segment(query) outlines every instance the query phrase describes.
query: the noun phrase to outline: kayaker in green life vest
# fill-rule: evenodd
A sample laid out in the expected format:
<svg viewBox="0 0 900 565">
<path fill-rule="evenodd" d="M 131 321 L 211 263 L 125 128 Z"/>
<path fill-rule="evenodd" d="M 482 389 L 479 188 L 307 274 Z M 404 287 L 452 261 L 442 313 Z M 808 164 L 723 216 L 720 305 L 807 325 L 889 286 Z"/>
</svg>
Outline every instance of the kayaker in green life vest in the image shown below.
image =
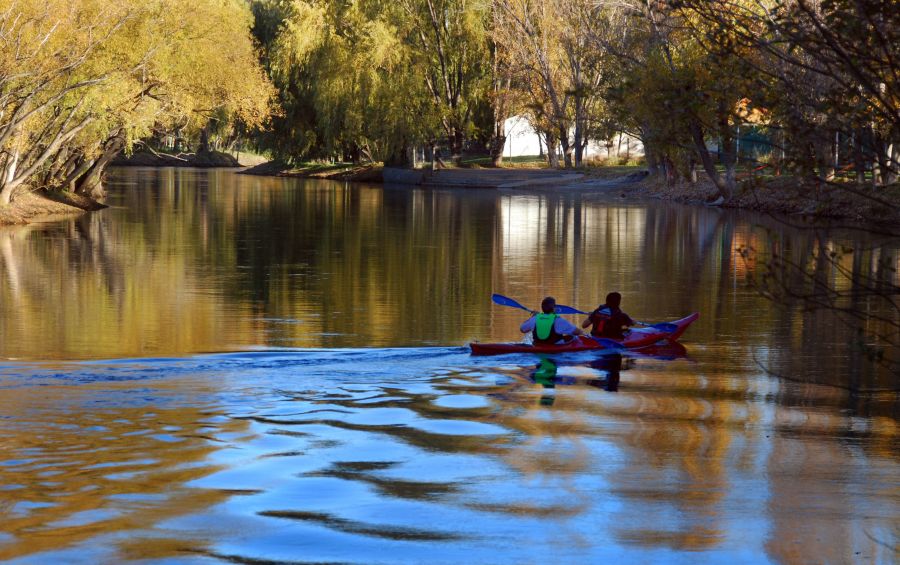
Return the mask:
<svg viewBox="0 0 900 565">
<path fill-rule="evenodd" d="M 555 313 L 556 303 L 554 297 L 547 297 L 542 300 L 540 313 L 535 313 L 520 326 L 520 332 L 525 333 L 532 332 L 533 343 L 537 345 L 549 345 L 570 340 L 572 336 L 580 335 L 584 332 L 560 316 Z"/>
</svg>

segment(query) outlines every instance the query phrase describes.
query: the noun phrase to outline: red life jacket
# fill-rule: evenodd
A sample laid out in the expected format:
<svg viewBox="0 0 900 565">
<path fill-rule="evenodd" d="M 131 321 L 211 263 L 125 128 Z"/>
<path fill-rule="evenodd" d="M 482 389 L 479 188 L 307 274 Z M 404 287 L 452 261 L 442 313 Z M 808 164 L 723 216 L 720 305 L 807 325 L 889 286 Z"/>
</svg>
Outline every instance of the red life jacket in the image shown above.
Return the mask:
<svg viewBox="0 0 900 565">
<path fill-rule="evenodd" d="M 593 324 L 591 334 L 596 337 L 600 337 L 616 339 L 624 339 L 623 326 L 628 325 L 628 317 L 619 309 L 612 309 L 608 306 L 604 304 L 591 313 L 591 320 Z"/>
</svg>

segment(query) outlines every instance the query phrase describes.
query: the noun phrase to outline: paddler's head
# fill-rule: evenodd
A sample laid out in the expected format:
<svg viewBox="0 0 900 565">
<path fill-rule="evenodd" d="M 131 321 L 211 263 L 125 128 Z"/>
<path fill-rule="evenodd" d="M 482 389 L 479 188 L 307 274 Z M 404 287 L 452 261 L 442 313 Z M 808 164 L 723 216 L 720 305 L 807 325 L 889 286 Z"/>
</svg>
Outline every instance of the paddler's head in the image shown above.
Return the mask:
<svg viewBox="0 0 900 565">
<path fill-rule="evenodd" d="M 556 303 L 555 298 L 551 297 L 547 297 L 542 300 L 541 307 L 543 313 L 547 314 L 551 314 L 555 312 Z"/>
<path fill-rule="evenodd" d="M 617 292 L 610 292 L 606 297 L 606 302 L 605 300 L 606 305 L 612 308 L 619 308 L 621 303 L 621 294 Z"/>
</svg>

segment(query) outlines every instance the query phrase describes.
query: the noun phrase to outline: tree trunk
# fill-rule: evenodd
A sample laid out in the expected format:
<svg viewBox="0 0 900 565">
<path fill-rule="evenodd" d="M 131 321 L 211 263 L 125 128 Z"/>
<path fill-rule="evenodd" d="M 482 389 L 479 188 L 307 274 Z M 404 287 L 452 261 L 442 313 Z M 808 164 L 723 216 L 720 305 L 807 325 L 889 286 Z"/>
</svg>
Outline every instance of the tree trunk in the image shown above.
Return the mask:
<svg viewBox="0 0 900 565">
<path fill-rule="evenodd" d="M 731 199 L 734 193 L 736 185 L 736 168 L 738 159 L 735 132 L 729 122 L 729 113 L 727 107 L 724 103 L 720 102 L 717 113 L 719 133 L 722 145 L 720 151 L 721 158 L 725 167 L 724 192 L 720 189 L 720 195 L 723 199 L 723 202 Z"/>
<path fill-rule="evenodd" d="M 42 184 L 45 186 L 50 186 L 54 184 L 54 180 L 60 178 L 61 174 L 64 174 L 67 167 L 75 156 L 75 151 L 70 156 L 70 149 L 65 145 L 54 157 L 50 159 L 50 164 L 43 176 Z"/>
<path fill-rule="evenodd" d="M 690 122 L 690 128 L 695 148 L 702 163 L 705 171 L 716 187 L 722 202 L 726 202 L 731 199 L 733 192 L 729 189 L 729 185 L 722 179 L 717 170 L 711 155 L 706 145 L 702 127 L 697 120 L 693 119 Z"/>
<path fill-rule="evenodd" d="M 125 141 L 124 135 L 116 134 L 104 143 L 103 153 L 96 159 L 88 171 L 77 183 L 76 193 L 83 195 L 88 196 L 98 201 L 107 195 L 102 185 L 103 176 L 106 167 L 124 147 Z"/>
<path fill-rule="evenodd" d="M 826 181 L 833 181 L 835 177 L 835 168 L 833 164 L 833 149 L 828 140 L 817 139 L 815 142 L 815 148 L 819 165 L 819 174 L 820 178 Z"/>
<path fill-rule="evenodd" d="M 86 157 L 82 154 L 79 159 L 72 163 L 72 166 L 66 169 L 66 175 L 62 178 L 61 187 L 63 191 L 75 192 L 77 188 L 76 181 L 86 174 L 93 165 L 94 161 Z"/>
<path fill-rule="evenodd" d="M 576 97 L 575 104 L 575 111 L 574 142 L 574 167 L 580 167 L 583 161 L 585 120 L 584 115 L 584 103 L 582 97 Z"/>
<path fill-rule="evenodd" d="M 210 151 L 208 129 L 208 123 L 200 132 L 200 137 L 198 151 L 201 153 Z"/>
<path fill-rule="evenodd" d="M 456 166 L 460 166 L 462 165 L 463 135 L 461 130 L 454 128 L 453 132 L 448 138 L 449 145 L 451 152 L 451 161 Z"/>
<path fill-rule="evenodd" d="M 573 157 L 574 149 L 573 145 L 569 142 L 568 135 L 560 137 L 560 142 L 562 149 L 564 158 L 565 168 L 571 168 L 573 165 Z"/>
<path fill-rule="evenodd" d="M 876 186 L 884 186 L 890 183 L 891 178 L 890 155 L 892 147 L 881 135 L 876 134 L 874 140 L 874 150 L 877 163 L 873 167 L 873 175 Z"/>
<path fill-rule="evenodd" d="M 550 168 L 559 168 L 559 158 L 557 148 L 557 141 L 551 134 L 547 133 L 546 136 L 546 143 L 548 159 Z"/>
<path fill-rule="evenodd" d="M 356 143 L 352 143 L 348 150 L 350 161 L 355 165 L 359 165 L 362 160 L 362 152 L 360 146 Z"/>
<path fill-rule="evenodd" d="M 495 120 L 493 134 L 491 140 L 490 151 L 491 163 L 493 167 L 500 167 L 502 164 L 504 150 L 506 141 L 505 121 L 501 119 Z"/>
<path fill-rule="evenodd" d="M 671 157 L 667 153 L 662 159 L 665 175 L 666 185 L 672 186 L 676 184 L 678 176 L 676 168 L 674 163 Z"/>
<path fill-rule="evenodd" d="M 651 145 L 645 143 L 645 157 L 648 169 L 648 174 L 651 176 L 657 176 L 660 172 L 660 163 L 656 152 Z"/>
<path fill-rule="evenodd" d="M 408 146 L 406 140 L 405 140 L 389 154 L 385 160 L 385 166 L 401 167 L 405 167 L 409 165 L 409 159 Z"/>
<path fill-rule="evenodd" d="M 19 150 L 13 150 L 11 154 L 7 154 L 4 160 L 4 166 L 0 173 L 0 206 L 6 206 L 10 204 L 12 195 L 15 188 L 14 182 L 16 175 L 19 157 Z"/>
<path fill-rule="evenodd" d="M 865 181 L 865 161 L 862 142 L 863 140 L 863 130 L 858 128 L 852 137 L 852 153 L 856 178 L 856 183 L 863 184 Z"/>
<path fill-rule="evenodd" d="M 893 142 L 886 142 L 884 152 L 885 157 L 883 162 L 880 163 L 882 180 L 884 186 L 893 184 L 897 182 L 898 172 L 898 157 L 900 157 L 900 145 Z"/>
</svg>

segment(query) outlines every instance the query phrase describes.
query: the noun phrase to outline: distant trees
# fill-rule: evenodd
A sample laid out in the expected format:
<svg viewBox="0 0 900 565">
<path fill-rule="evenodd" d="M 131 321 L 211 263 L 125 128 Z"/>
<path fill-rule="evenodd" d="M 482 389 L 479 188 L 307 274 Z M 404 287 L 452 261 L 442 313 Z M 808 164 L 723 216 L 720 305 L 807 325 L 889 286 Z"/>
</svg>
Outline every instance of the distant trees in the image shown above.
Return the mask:
<svg viewBox="0 0 900 565">
<path fill-rule="evenodd" d="M 780 169 L 830 179 L 851 160 L 858 180 L 881 186 L 896 181 L 900 134 L 897 126 L 900 26 L 895 2 L 888 0 L 615 0 L 403 0 L 395 3 L 382 0 L 255 0 L 256 30 L 271 77 L 279 86 L 283 112 L 265 144 L 284 157 L 365 157 L 396 160 L 404 148 L 442 143 L 457 162 L 464 146 L 475 144 L 499 164 L 505 139 L 502 122 L 512 114 L 524 114 L 544 138 L 552 166 L 561 151 L 566 166 L 581 166 L 586 145 L 626 131 L 644 141 L 649 170 L 671 181 L 695 181 L 698 164 L 715 185 L 723 202 L 733 197 L 737 187 L 739 129 L 752 116 L 756 125 L 766 127 L 775 149 L 771 157 Z"/>
<path fill-rule="evenodd" d="M 561 147 L 566 166 L 581 166 L 584 152 L 593 127 L 600 119 L 601 84 L 606 70 L 601 61 L 602 52 L 589 44 L 592 33 L 598 32 L 593 2 L 586 0 L 531 2 L 524 0 L 495 0 L 496 14 L 493 33 L 496 42 L 507 51 L 516 86 L 521 89 L 532 125 L 544 135 L 551 160 L 555 164 L 556 148 Z"/>
<path fill-rule="evenodd" d="M 524 114 L 543 137 L 551 165 L 581 166 L 587 144 L 626 132 L 643 140 L 649 170 L 670 182 L 695 180 L 699 165 L 726 202 L 737 192 L 739 129 L 750 117 L 767 131 L 774 147 L 771 159 L 779 169 L 827 182 L 852 169 L 856 181 L 878 187 L 896 182 L 900 168 L 900 12 L 891 0 L 541 0 L 251 0 L 154 0 L 111 3 L 101 0 L 4 0 L 0 12 L 0 205 L 25 186 L 55 186 L 88 194 L 98 193 L 103 169 L 116 152 L 161 132 L 231 135 L 255 129 L 257 144 L 284 159 L 328 158 L 406 163 L 418 148 L 441 145 L 457 163 L 466 147 L 489 153 L 493 164 L 501 163 L 507 117 Z"/>
<path fill-rule="evenodd" d="M 398 2 L 363 1 L 339 3 L 322 0 L 300 0 L 288 3 L 271 0 L 253 3 L 258 22 L 269 22 L 281 13 L 281 25 L 257 25 L 257 36 L 264 48 L 271 76 L 279 89 L 283 115 L 274 121 L 274 134 L 266 144 L 281 158 L 288 161 L 312 157 L 326 157 L 405 162 L 412 147 L 440 143 L 450 149 L 452 160 L 459 162 L 464 142 L 478 135 L 479 104 L 486 102 L 492 68 L 488 42 L 489 4 L 480 0 L 405 0 Z"/>
<path fill-rule="evenodd" d="M 103 170 L 115 154 L 160 127 L 202 128 L 214 114 L 239 120 L 251 127 L 260 125 L 268 118 L 272 87 L 259 66 L 249 35 L 250 13 L 240 1 L 186 0 L 111 3 L 101 0 L 7 0 L 0 9 L 0 205 L 7 205 L 17 192 L 27 187 L 56 187 L 99 197 Z"/>
<path fill-rule="evenodd" d="M 728 36 L 728 42 L 720 45 L 720 50 L 743 61 L 753 81 L 744 87 L 747 96 L 770 113 L 772 126 L 780 132 L 781 148 L 794 170 L 830 182 L 837 167 L 854 168 L 858 182 L 864 182 L 869 172 L 872 185 L 882 186 L 896 182 L 900 155 L 900 11 L 895 0 L 782 0 L 770 2 L 679 0 L 671 2 L 678 10 L 691 13 L 706 29 L 704 36 Z"/>
</svg>

